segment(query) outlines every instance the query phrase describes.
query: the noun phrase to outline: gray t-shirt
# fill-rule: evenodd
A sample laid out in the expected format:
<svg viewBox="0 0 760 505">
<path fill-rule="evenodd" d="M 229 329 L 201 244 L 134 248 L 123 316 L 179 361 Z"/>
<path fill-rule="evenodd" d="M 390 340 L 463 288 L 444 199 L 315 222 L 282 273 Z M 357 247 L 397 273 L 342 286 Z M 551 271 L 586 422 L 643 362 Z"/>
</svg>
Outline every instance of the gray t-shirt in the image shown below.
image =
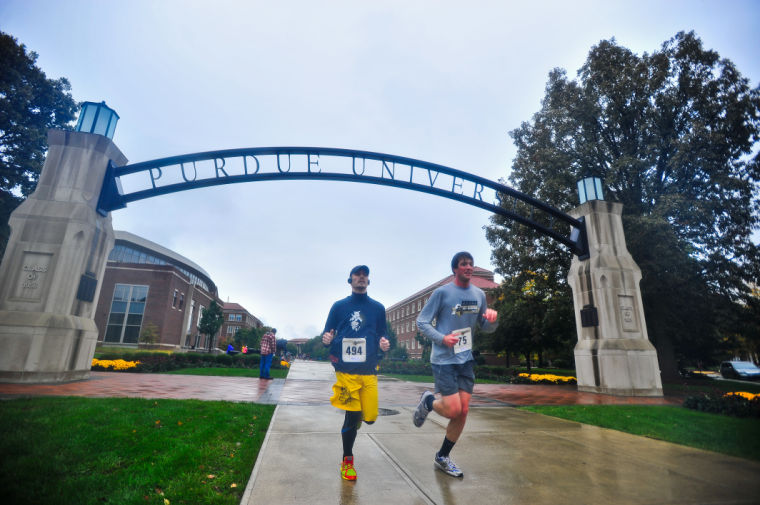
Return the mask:
<svg viewBox="0 0 760 505">
<path fill-rule="evenodd" d="M 436 289 L 431 296 L 417 318 L 417 325 L 424 336 L 432 341 L 431 364 L 461 364 L 473 359 L 472 350 L 466 350 L 456 353 L 454 349 L 443 344 L 443 337 L 455 330 L 469 328 L 473 336 L 478 326 L 483 331 L 489 333 L 495 331 L 497 323 L 490 323 L 483 317 L 487 307 L 485 293 L 479 288 L 471 284 L 468 288 L 461 288 L 453 282 Z M 436 325 L 432 324 L 435 319 Z"/>
</svg>

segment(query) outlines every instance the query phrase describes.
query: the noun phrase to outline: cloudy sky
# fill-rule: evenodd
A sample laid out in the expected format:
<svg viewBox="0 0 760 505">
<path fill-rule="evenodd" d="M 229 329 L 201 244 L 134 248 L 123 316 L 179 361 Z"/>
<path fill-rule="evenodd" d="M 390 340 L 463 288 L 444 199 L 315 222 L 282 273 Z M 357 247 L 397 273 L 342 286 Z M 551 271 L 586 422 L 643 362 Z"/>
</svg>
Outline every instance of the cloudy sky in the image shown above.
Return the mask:
<svg viewBox="0 0 760 505">
<path fill-rule="evenodd" d="M 749 0 L 456 1 L 212 1 L 1 0 L 0 28 L 39 54 L 38 64 L 50 78 L 68 77 L 75 100 L 104 101 L 121 115 L 113 140 L 132 163 L 176 155 L 231 148 L 278 146 L 320 146 L 374 151 L 441 164 L 494 180 L 507 177 L 515 151 L 508 133 L 537 112 L 550 69 L 562 67 L 573 77 L 594 44 L 610 37 L 639 54 L 656 50 L 679 31 L 695 30 L 707 47 L 732 60 L 755 87 L 760 81 L 760 2 Z M 114 228 L 133 232 L 188 257 L 210 273 L 223 300 L 240 303 L 286 338 L 312 337 L 320 332 L 332 302 L 350 293 L 346 280 L 350 267 L 363 262 L 371 267 L 370 295 L 388 306 L 449 274 L 449 258 L 460 249 L 472 251 L 478 266 L 493 269 L 483 227 L 489 223 L 489 212 L 454 201 L 407 190 L 347 182 L 271 181 L 199 189 L 135 202 L 112 214 Z"/>
</svg>

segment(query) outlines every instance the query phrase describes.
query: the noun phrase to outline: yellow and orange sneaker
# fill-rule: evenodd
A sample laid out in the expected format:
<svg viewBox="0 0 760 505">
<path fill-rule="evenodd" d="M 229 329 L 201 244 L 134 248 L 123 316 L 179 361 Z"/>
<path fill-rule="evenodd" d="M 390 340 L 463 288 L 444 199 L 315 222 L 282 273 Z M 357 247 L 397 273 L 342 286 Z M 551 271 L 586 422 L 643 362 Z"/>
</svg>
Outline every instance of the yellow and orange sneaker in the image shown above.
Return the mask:
<svg viewBox="0 0 760 505">
<path fill-rule="evenodd" d="M 357 474 L 354 468 L 353 463 L 353 456 L 345 456 L 341 464 L 341 475 L 342 479 L 350 481 L 355 481 L 357 478 Z"/>
</svg>

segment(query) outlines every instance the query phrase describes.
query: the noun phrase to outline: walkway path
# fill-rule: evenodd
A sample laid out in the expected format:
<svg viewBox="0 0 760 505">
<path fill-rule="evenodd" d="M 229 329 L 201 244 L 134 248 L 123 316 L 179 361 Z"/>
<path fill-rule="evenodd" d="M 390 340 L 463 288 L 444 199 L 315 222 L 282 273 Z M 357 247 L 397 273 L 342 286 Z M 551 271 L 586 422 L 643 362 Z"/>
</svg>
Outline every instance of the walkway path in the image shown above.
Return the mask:
<svg viewBox="0 0 760 505">
<path fill-rule="evenodd" d="M 90 380 L 54 385 L 0 384 L 0 397 L 55 395 L 106 397 L 196 398 L 207 400 L 253 401 L 279 404 L 240 505 L 364 504 L 369 505 L 444 504 L 613 504 L 746 505 L 760 503 L 760 463 L 694 449 L 514 409 L 514 405 L 541 404 L 679 404 L 679 398 L 626 398 L 577 392 L 572 386 L 527 386 L 477 385 L 465 433 L 451 454 L 465 472 L 464 479 L 454 479 L 433 469 L 432 457 L 443 438 L 446 420 L 432 413 L 421 429 L 412 427 L 411 413 L 426 385 L 385 379 L 380 383 L 381 416 L 373 426 L 362 426 L 354 448 L 359 479 L 353 483 L 340 480 L 338 466 L 341 456 L 340 428 L 343 414 L 328 403 L 334 376 L 330 364 L 298 361 L 292 367 L 286 380 L 261 381 L 257 379 L 121 373 L 93 373 Z"/>
<path fill-rule="evenodd" d="M 425 385 L 396 381 L 380 382 L 380 406 L 385 414 L 374 425 L 361 427 L 354 451 L 359 478 L 355 483 L 342 481 L 337 470 L 341 455 L 340 427 L 343 413 L 327 404 L 334 376 L 331 367 L 325 363 L 295 362 L 281 390 L 278 405 L 260 455 L 242 500 L 241 505 L 272 504 L 366 504 L 370 505 L 443 504 L 515 504 L 538 505 L 579 504 L 748 504 L 758 504 L 760 493 L 760 464 L 753 462 L 514 409 L 507 405 L 517 404 L 680 403 L 678 399 L 623 398 L 582 393 L 560 386 L 477 386 L 465 431 L 451 455 L 465 471 L 464 479 L 454 479 L 433 469 L 432 457 L 444 438 L 446 420 L 433 413 L 419 430 L 411 424 L 411 414 Z"/>
</svg>

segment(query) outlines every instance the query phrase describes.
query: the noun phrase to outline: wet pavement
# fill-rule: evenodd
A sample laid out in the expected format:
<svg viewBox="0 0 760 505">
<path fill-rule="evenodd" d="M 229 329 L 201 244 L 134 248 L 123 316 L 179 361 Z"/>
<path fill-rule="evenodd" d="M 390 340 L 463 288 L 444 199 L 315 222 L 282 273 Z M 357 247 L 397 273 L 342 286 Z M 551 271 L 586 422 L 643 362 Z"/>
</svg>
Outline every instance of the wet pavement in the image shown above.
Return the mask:
<svg viewBox="0 0 760 505">
<path fill-rule="evenodd" d="M 340 432 L 344 414 L 328 404 L 334 377 L 330 364 L 296 361 L 286 380 L 261 381 L 250 378 L 208 377 L 172 375 L 94 372 L 89 380 L 59 384 L 0 384 L 0 398 L 46 395 L 169 398 L 244 401 L 278 404 L 275 414 L 240 505 L 278 504 L 375 504 L 394 505 L 417 504 L 631 504 L 760 504 L 760 463 L 727 456 L 518 410 L 515 405 L 604 404 L 679 405 L 681 398 L 642 398 L 580 393 L 572 386 L 476 385 L 466 429 L 451 454 L 466 476 L 458 480 L 433 469 L 432 457 L 442 442 L 447 421 L 433 412 L 421 429 L 411 425 L 411 413 L 421 394 L 430 385 L 382 379 L 379 388 L 381 416 L 375 424 L 361 427 L 354 448 L 358 481 L 341 481 L 338 470 L 342 450 Z"/>
</svg>

